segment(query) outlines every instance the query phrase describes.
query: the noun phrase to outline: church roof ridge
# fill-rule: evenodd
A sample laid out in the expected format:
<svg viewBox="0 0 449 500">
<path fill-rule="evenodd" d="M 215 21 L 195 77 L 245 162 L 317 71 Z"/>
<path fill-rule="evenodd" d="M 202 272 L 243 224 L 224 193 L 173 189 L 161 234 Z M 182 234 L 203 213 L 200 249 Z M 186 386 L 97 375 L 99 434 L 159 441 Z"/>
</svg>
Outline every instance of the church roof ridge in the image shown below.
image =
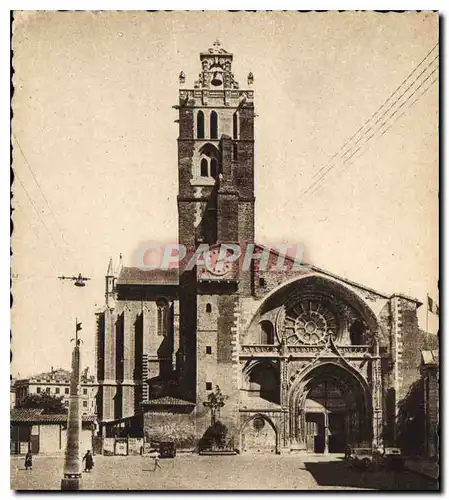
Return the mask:
<svg viewBox="0 0 449 500">
<path fill-rule="evenodd" d="M 179 271 L 177 268 L 148 270 L 137 267 L 122 267 L 117 280 L 117 285 L 141 285 L 149 284 L 160 285 L 179 285 Z"/>
<path fill-rule="evenodd" d="M 342 281 L 352 286 L 380 296 L 386 299 L 390 299 L 394 297 L 399 297 L 417 303 L 419 308 L 422 304 L 422 302 L 415 298 L 402 294 L 398 293 L 390 294 L 386 294 L 375 289 L 354 281 L 326 270 L 314 265 L 306 263 L 301 261 L 300 263 L 304 266 L 314 271 Z M 294 262 L 300 262 L 288 255 L 282 254 L 278 251 L 267 246 L 259 243 L 255 243 L 256 246 L 264 248 L 268 248 L 275 255 L 282 255 L 287 260 Z"/>
</svg>

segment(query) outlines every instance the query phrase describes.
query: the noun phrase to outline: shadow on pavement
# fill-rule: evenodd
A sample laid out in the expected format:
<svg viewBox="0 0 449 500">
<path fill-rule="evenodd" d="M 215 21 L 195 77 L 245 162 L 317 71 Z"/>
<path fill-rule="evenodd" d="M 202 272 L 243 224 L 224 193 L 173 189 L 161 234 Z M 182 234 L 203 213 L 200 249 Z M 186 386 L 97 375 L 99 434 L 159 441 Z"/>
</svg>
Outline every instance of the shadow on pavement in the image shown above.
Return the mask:
<svg viewBox="0 0 449 500">
<path fill-rule="evenodd" d="M 314 478 L 318 485 L 331 488 L 336 487 L 342 488 L 347 487 L 351 489 L 358 488 L 362 489 L 383 490 L 417 490 L 421 491 L 438 490 L 438 482 L 412 473 L 408 471 L 390 471 L 382 470 L 378 471 L 370 470 L 365 471 L 357 468 L 345 462 L 338 461 L 323 462 L 304 462 L 304 467 Z"/>
</svg>

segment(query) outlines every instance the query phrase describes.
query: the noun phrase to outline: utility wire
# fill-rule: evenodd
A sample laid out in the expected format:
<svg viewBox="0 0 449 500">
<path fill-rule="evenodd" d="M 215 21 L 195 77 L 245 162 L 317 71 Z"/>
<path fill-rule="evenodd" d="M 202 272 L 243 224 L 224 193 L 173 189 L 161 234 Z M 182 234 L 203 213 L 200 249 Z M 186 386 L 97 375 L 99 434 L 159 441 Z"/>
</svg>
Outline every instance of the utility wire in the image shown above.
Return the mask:
<svg viewBox="0 0 449 500">
<path fill-rule="evenodd" d="M 48 228 L 37 209 L 35 204 L 17 173 L 17 171 L 13 171 L 15 176 L 19 182 L 26 195 L 32 206 L 37 215 L 38 215 L 39 219 L 44 227 L 48 233 L 52 242 L 53 242 L 54 246 L 57 247 L 57 245 L 52 236 L 51 233 Z"/>
<path fill-rule="evenodd" d="M 356 160 L 360 158 L 369 148 L 365 149 L 358 155 L 354 159 L 351 163 L 346 163 L 359 151 L 373 138 L 376 133 L 381 131 L 382 129 L 401 108 L 401 107 L 407 103 L 410 99 L 422 86 L 432 75 L 439 68 L 436 68 L 415 90 L 399 108 L 384 122 L 382 124 L 379 129 L 366 140 L 355 152 L 342 163 L 341 167 L 347 164 L 342 170 L 341 169 L 341 173 L 344 173 L 348 168 L 354 164 Z M 418 96 L 417 98 L 412 101 L 403 112 L 394 119 L 390 124 L 381 134 L 377 136 L 377 139 L 380 139 L 386 132 L 390 130 L 395 123 L 403 116 L 406 114 L 407 110 L 414 106 L 415 103 L 431 88 L 434 83 L 438 81 L 438 77 L 435 77 L 430 83 Z M 318 184 L 315 188 L 310 194 L 315 194 L 322 186 L 322 184 Z"/>
<path fill-rule="evenodd" d="M 333 155 L 330 160 L 315 173 L 313 177 L 316 177 L 325 167 L 331 163 L 334 158 L 346 147 L 359 132 L 368 124 L 392 98 L 404 84 L 419 68 L 440 43 L 438 41 L 421 61 L 407 76 L 401 83 L 376 111 L 373 114 L 343 145 L 338 152 Z"/>
<path fill-rule="evenodd" d="M 384 102 L 371 116 L 343 145 L 339 150 L 339 151 L 332 156 L 313 176 L 314 178 L 322 172 L 351 142 L 374 118 L 397 93 L 403 86 L 407 81 L 422 65 L 439 44 L 438 41 L 430 50 L 417 66 L 407 75 L 401 83 L 390 95 Z M 433 62 L 438 56 L 435 56 L 426 68 L 427 69 Z M 400 98 L 395 100 L 393 104 L 389 109 L 397 102 Z M 305 189 L 307 190 L 303 190 L 302 194 L 305 194 L 309 188 Z M 413 81 L 416 82 L 419 77 L 422 73 Z M 349 151 L 345 151 L 344 155 Z M 312 184 L 310 188 L 314 185 Z"/>
<path fill-rule="evenodd" d="M 65 245 L 67 245 L 63 232 L 50 205 L 46 196 L 40 184 L 37 179 L 35 174 L 18 140 L 16 135 L 13 132 L 13 136 L 20 152 L 27 166 L 30 171 L 35 182 L 38 187 L 43 198 L 56 224 L 61 234 L 62 239 Z"/>
<path fill-rule="evenodd" d="M 368 133 L 400 100 L 417 81 L 422 75 L 433 63 L 435 59 L 435 57 L 428 65 L 408 87 L 376 121 L 356 142 L 356 143 L 343 154 L 341 159 L 343 159 Z M 332 170 L 338 165 L 338 161 L 330 166 L 319 178 L 314 181 L 301 193 L 303 196 L 313 190 L 324 178 Z M 411 98 L 422 85 L 436 70 L 436 68 L 406 99 L 399 107 L 400 108 Z M 395 114 L 395 112 L 387 118 L 386 123 Z M 373 116 L 377 114 L 383 106 L 380 107 Z M 372 116 L 366 123 L 372 120 Z M 352 136 L 352 138 L 356 136 L 358 132 Z M 341 151 L 345 146 L 344 146 L 339 150 Z M 373 133 L 368 140 L 374 135 Z M 365 141 L 364 144 L 369 141 Z M 323 166 L 320 170 L 323 170 Z M 337 153 L 334 157 L 338 155 Z M 353 156 L 352 154 L 349 158 Z"/>
</svg>

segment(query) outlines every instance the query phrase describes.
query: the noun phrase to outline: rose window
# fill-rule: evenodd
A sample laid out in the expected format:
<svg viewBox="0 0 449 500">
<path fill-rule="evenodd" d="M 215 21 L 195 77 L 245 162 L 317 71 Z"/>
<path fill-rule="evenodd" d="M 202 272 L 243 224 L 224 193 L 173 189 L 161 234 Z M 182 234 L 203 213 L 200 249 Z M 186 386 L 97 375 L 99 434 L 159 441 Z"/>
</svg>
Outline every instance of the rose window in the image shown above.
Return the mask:
<svg viewBox="0 0 449 500">
<path fill-rule="evenodd" d="M 284 337 L 288 344 L 296 344 L 317 345 L 325 342 L 328 336 L 336 337 L 337 331 L 337 322 L 334 313 L 330 311 L 325 304 L 319 301 L 303 300 L 287 305 L 285 309 L 283 321 L 283 329 Z"/>
</svg>

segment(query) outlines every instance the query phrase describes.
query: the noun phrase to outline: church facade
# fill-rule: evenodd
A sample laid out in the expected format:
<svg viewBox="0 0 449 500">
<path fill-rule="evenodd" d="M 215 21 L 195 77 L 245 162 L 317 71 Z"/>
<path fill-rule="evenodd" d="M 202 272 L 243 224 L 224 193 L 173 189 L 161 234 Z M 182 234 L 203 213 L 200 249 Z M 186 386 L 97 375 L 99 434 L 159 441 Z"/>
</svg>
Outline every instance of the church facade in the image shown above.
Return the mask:
<svg viewBox="0 0 449 500">
<path fill-rule="evenodd" d="M 342 452 L 346 444 L 363 446 L 395 443 L 398 431 L 396 425 L 398 409 L 411 384 L 419 377 L 420 350 L 416 344 L 420 333 L 416 314 L 421 302 L 401 294 L 387 295 L 310 265 L 299 265 L 295 258 L 287 257 L 279 267 L 280 253 L 255 243 L 254 224 L 255 197 L 254 174 L 254 136 L 255 98 L 252 73 L 248 75 L 247 88 L 241 90 L 232 73 L 233 55 L 216 43 L 200 56 L 201 72 L 192 89 L 185 87 L 185 73 L 180 73 L 178 155 L 178 239 L 188 256 L 194 254 L 202 244 L 209 256 L 188 267 L 183 260 L 178 267 L 148 270 L 143 266 L 113 268 L 111 261 L 106 278 L 106 305 L 97 315 L 96 367 L 99 386 L 97 407 L 103 433 L 122 423 L 130 432 L 161 440 L 174 440 L 179 448 L 194 448 L 212 421 L 210 409 L 204 404 L 218 386 L 227 398 L 219 416 L 240 453 L 331 452 Z M 242 249 L 242 257 L 220 266 L 217 258 L 224 244 Z M 252 254 L 248 265 L 242 265 L 243 255 Z"/>
</svg>

